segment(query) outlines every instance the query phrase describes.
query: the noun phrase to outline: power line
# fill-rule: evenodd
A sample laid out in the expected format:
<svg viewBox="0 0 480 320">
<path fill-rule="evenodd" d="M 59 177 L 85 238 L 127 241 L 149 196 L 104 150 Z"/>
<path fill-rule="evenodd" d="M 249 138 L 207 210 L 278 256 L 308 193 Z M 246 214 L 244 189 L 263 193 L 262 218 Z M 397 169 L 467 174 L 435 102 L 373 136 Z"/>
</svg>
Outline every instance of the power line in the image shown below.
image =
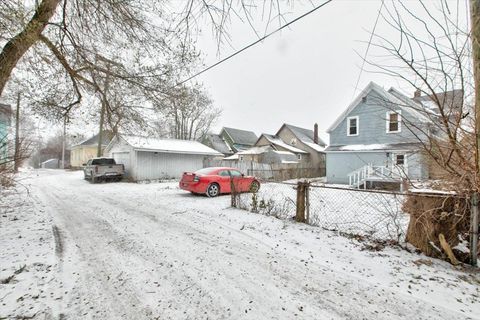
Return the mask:
<svg viewBox="0 0 480 320">
<path fill-rule="evenodd" d="M 357 91 L 360 79 L 363 72 L 365 63 L 368 53 L 376 28 L 379 18 L 381 14 L 382 9 L 384 5 L 384 0 L 382 0 L 381 4 L 374 26 L 370 35 L 369 41 L 366 49 L 365 54 L 363 58 L 362 65 L 360 71 L 355 87 L 352 97 L 352 100 L 355 96 L 356 92 Z"/>
<path fill-rule="evenodd" d="M 224 62 L 230 59 L 253 46 L 261 42 L 272 35 L 285 28 L 291 25 L 301 19 L 307 16 L 334 0 L 328 0 L 323 3 L 309 11 L 280 27 L 259 39 L 237 51 L 221 60 L 206 68 L 186 79 L 176 84 L 175 86 L 179 86 L 192 79 L 219 65 Z M 383 0 L 382 3 L 383 5 Z"/>
</svg>

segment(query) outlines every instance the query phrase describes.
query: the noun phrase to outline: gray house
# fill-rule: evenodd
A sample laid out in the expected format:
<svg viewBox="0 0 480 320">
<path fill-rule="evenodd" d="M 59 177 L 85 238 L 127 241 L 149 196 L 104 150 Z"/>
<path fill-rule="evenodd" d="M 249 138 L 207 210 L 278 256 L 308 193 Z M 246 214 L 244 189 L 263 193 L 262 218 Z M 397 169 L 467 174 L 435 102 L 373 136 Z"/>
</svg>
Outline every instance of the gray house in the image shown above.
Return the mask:
<svg viewBox="0 0 480 320">
<path fill-rule="evenodd" d="M 214 149 L 219 152 L 226 156 L 230 156 L 237 152 L 246 150 L 254 146 L 255 142 L 257 141 L 257 137 L 255 133 L 251 131 L 244 130 L 226 127 L 223 127 L 219 134 L 213 134 L 209 133 L 202 139 L 202 143 L 207 146 Z"/>
<path fill-rule="evenodd" d="M 432 126 L 432 121 L 422 104 L 416 102 L 394 89 L 387 91 L 375 83 L 371 82 L 336 120 L 327 131 L 330 136 L 330 146 L 326 149 L 327 155 L 326 163 L 328 183 L 349 184 L 356 187 L 367 186 L 367 183 L 378 181 L 399 182 L 403 177 L 414 180 L 429 178 L 428 163 L 425 155 L 421 152 L 423 143 L 427 140 L 427 134 Z"/>
<path fill-rule="evenodd" d="M 282 140 L 288 145 L 306 152 L 304 155 L 297 155 L 299 161 L 305 163 L 309 164 L 310 167 L 320 169 L 320 176 L 322 176 L 325 169 L 325 150 L 326 144 L 318 135 L 318 127 L 316 123 L 313 130 L 299 127 L 288 124 L 283 124 L 276 134 L 275 136 Z"/>
</svg>

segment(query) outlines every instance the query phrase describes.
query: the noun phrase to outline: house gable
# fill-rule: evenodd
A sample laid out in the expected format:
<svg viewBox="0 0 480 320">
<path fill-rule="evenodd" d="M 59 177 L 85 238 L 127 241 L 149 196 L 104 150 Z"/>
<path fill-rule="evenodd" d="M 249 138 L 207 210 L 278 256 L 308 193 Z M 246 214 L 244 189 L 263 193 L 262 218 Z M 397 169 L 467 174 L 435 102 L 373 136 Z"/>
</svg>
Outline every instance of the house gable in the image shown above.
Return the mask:
<svg viewBox="0 0 480 320">
<path fill-rule="evenodd" d="M 330 135 L 330 146 L 380 144 L 405 143 L 419 142 L 419 139 L 426 139 L 426 135 L 422 131 L 427 129 L 426 124 L 430 120 L 418 111 L 414 110 L 414 101 L 411 105 L 403 102 L 374 83 L 370 83 L 352 103 L 340 116 L 327 131 Z M 396 132 L 388 130 L 388 120 L 392 113 L 398 113 L 401 120 L 399 125 L 401 129 Z M 356 134 L 350 134 L 349 125 L 349 119 L 357 119 L 353 122 L 357 128 Z M 409 126 L 403 125 L 403 122 L 411 124 Z M 422 128 L 421 130 L 415 128 Z"/>
</svg>

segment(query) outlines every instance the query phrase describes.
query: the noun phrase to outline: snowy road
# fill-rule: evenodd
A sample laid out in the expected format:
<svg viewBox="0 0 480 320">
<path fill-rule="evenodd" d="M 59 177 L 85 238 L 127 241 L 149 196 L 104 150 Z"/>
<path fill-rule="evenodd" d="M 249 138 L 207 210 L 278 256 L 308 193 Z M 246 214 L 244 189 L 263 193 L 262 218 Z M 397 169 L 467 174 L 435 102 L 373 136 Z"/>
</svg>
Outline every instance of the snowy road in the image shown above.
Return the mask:
<svg viewBox="0 0 480 320">
<path fill-rule="evenodd" d="M 49 307 L 54 319 L 330 319 L 472 319 L 480 316 L 479 277 L 469 272 L 459 271 L 442 262 L 434 262 L 432 266 L 413 262 L 423 257 L 395 249 L 386 249 L 380 252 L 361 251 L 361 244 L 317 228 L 228 208 L 229 196 L 211 199 L 182 192 L 172 183 L 150 184 L 114 183 L 93 185 L 83 180 L 80 172 L 38 171 L 26 180 L 37 209 L 51 216 L 55 253 L 54 276 L 47 289 L 53 292 Z"/>
</svg>

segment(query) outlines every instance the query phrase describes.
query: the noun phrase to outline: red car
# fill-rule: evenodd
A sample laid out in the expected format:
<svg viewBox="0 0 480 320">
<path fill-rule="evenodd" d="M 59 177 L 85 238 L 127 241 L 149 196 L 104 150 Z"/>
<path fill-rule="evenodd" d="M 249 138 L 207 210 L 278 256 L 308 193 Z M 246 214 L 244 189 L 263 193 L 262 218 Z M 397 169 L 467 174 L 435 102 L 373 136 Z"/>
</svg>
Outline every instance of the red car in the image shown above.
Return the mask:
<svg viewBox="0 0 480 320">
<path fill-rule="evenodd" d="M 260 183 L 255 177 L 243 175 L 238 169 L 226 167 L 211 167 L 209 168 L 204 168 L 192 173 L 190 172 L 185 172 L 182 177 L 181 181 L 179 183 L 179 187 L 184 190 L 197 194 L 205 194 L 210 197 L 214 197 L 220 194 L 231 192 L 231 178 L 233 182 L 236 192 L 256 192 L 260 187 Z"/>
</svg>

